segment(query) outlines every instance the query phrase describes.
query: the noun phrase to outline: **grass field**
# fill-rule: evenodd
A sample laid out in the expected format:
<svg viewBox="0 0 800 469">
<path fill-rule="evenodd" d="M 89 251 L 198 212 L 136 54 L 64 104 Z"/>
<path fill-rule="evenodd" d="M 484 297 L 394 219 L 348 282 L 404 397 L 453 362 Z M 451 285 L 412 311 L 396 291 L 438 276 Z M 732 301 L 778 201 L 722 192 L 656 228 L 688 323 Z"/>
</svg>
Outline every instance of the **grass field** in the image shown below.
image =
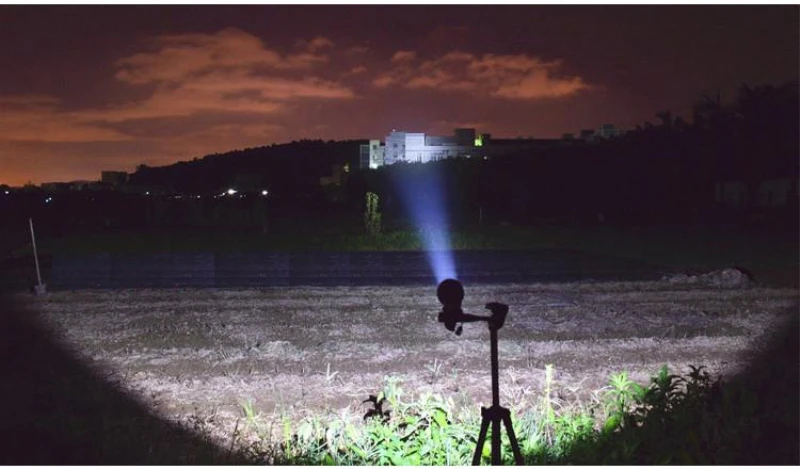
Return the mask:
<svg viewBox="0 0 800 469">
<path fill-rule="evenodd" d="M 359 463 L 469 464 L 480 406 L 491 403 L 488 332 L 484 326 L 467 324 L 459 338 L 435 321 L 439 308 L 434 287 L 353 287 L 321 288 L 299 287 L 251 290 L 139 290 L 56 292 L 40 297 L 17 298 L 38 314 L 48 330 L 91 368 L 167 420 L 198 427 L 222 448 L 249 450 L 264 462 Z M 645 385 L 664 365 L 677 374 L 689 373 L 690 365 L 703 366 L 714 376 L 733 377 L 763 348 L 770 333 L 798 314 L 798 290 L 762 287 L 723 289 L 665 282 L 549 284 L 466 285 L 465 311 L 482 314 L 484 302 L 499 301 L 510 305 L 510 314 L 499 334 L 501 404 L 512 410 L 521 444 L 530 456 L 537 448 L 561 445 L 565 422 L 591 429 L 612 416 L 603 397 L 616 389 L 608 384 L 611 376 Z M 423 441 L 438 441 L 445 427 L 461 421 L 463 447 L 422 451 L 409 455 L 401 452 L 407 444 L 386 433 L 378 446 L 375 434 L 390 431 L 377 423 L 361 422 L 371 406 L 363 402 L 371 395 L 386 397 L 395 418 L 406 419 L 394 430 L 406 432 L 427 417 Z M 374 437 L 358 449 L 309 456 L 303 449 L 313 442 L 354 440 L 366 434 Z M 392 441 L 401 453 L 381 454 Z M 57 421 L 58 425 L 70 432 L 70 423 Z M 538 457 L 527 456 L 527 463 L 542 462 Z M 356 459 L 361 452 L 374 458 Z M 446 454 L 448 459 L 435 459 L 435 454 Z"/>
</svg>

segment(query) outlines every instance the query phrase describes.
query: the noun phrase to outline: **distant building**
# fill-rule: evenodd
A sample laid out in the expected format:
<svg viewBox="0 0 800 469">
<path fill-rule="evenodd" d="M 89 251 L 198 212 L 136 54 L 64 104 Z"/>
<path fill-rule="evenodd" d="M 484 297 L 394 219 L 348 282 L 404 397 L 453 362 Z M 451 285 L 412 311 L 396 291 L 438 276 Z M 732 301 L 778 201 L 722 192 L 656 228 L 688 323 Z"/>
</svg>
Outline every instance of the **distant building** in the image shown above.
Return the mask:
<svg viewBox="0 0 800 469">
<path fill-rule="evenodd" d="M 579 139 L 585 141 L 590 142 L 594 140 L 596 131 L 592 129 L 581 129 L 579 133 Z"/>
<path fill-rule="evenodd" d="M 622 135 L 623 131 L 612 124 L 602 124 L 595 132 L 594 137 L 597 137 L 606 139 L 616 137 Z"/>
<path fill-rule="evenodd" d="M 359 166 L 362 169 L 376 169 L 384 164 L 385 147 L 381 145 L 381 140 L 373 139 L 368 142 L 370 143 L 360 145 Z"/>
<path fill-rule="evenodd" d="M 370 162 L 370 144 L 361 144 L 359 147 L 359 169 L 376 169 L 371 167 Z M 372 142 L 372 140 L 369 141 Z"/>
<path fill-rule="evenodd" d="M 785 206 L 791 201 L 793 192 L 791 180 L 788 177 L 783 179 L 771 179 L 762 181 L 759 185 L 758 191 L 759 205 L 766 207 Z"/>
<path fill-rule="evenodd" d="M 385 137 L 385 145 L 381 147 L 378 140 L 370 140 L 370 158 L 369 167 L 373 169 L 385 165 L 389 165 L 401 162 L 414 162 L 423 163 L 461 156 L 470 156 L 475 153 L 476 148 L 483 146 L 484 136 L 476 136 L 475 129 L 460 128 L 455 130 L 453 136 L 431 136 L 424 133 L 413 132 L 393 131 Z"/>
<path fill-rule="evenodd" d="M 69 186 L 69 190 L 74 191 L 89 190 L 93 190 L 98 189 L 102 186 L 98 181 L 78 180 L 74 180 L 76 181 L 71 181 L 67 183 Z"/>
<path fill-rule="evenodd" d="M 385 147 L 381 146 L 380 140 L 370 140 L 369 161 L 369 168 L 374 169 L 384 165 L 385 159 Z"/>
<path fill-rule="evenodd" d="M 320 185 L 324 187 L 333 185 L 334 186 L 338 186 L 342 184 L 346 179 L 350 169 L 348 164 L 336 164 L 332 165 L 331 170 L 332 173 L 331 176 L 321 177 L 319 181 Z"/>
<path fill-rule="evenodd" d="M 748 206 L 767 207 L 782 207 L 795 202 L 797 195 L 792 185 L 792 180 L 788 178 L 781 178 L 779 179 L 766 179 L 761 181 L 757 186 L 756 200 L 748 200 L 748 195 L 747 186 L 742 182 L 733 180 L 733 181 L 715 182 L 715 200 L 718 202 L 730 207 L 744 208 Z"/>
<path fill-rule="evenodd" d="M 746 205 L 747 195 L 747 188 L 743 183 L 736 181 L 715 182 L 715 200 L 728 206 L 743 207 Z"/>
<path fill-rule="evenodd" d="M 69 191 L 71 188 L 71 184 L 67 182 L 45 182 L 40 184 L 41 189 L 46 192 L 51 193 L 60 193 Z"/>
<path fill-rule="evenodd" d="M 612 124 L 603 124 L 596 129 L 581 129 L 579 132 L 579 139 L 586 142 L 593 142 L 599 139 L 608 139 L 623 135 L 626 132 Z M 574 134 L 564 134 L 563 139 L 574 139 Z"/>
<path fill-rule="evenodd" d="M 379 140 L 370 140 L 368 144 L 361 145 L 359 149 L 359 167 L 372 169 L 401 162 L 416 163 L 425 163 L 458 157 L 473 157 L 486 158 L 517 153 L 530 150 L 536 150 L 566 145 L 575 145 L 593 141 L 598 137 L 605 138 L 619 135 L 623 132 L 611 124 L 604 124 L 598 130 L 588 129 L 581 130 L 579 139 L 574 138 L 574 134 L 565 134 L 559 139 L 537 139 L 532 137 L 511 139 L 493 139 L 491 134 L 477 134 L 474 128 L 456 128 L 451 136 L 435 136 L 417 132 L 409 132 L 393 130 L 385 137 L 383 146 Z"/>
<path fill-rule="evenodd" d="M 127 172 L 119 171 L 102 171 L 100 181 L 105 184 L 115 187 L 122 186 L 128 182 L 129 176 Z"/>
</svg>

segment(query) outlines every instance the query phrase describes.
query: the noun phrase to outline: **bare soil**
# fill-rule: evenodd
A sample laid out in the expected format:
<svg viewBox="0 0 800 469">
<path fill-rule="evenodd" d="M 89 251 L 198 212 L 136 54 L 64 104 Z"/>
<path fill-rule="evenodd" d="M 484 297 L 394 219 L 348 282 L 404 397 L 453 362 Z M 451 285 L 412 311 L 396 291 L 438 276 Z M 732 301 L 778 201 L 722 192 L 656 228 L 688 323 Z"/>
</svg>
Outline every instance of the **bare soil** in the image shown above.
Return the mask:
<svg viewBox="0 0 800 469">
<path fill-rule="evenodd" d="M 40 313 L 48 328 L 73 351 L 171 420 L 202 419 L 218 439 L 230 441 L 245 403 L 250 402 L 265 421 L 298 420 L 314 414 L 334 412 L 360 418 L 368 408 L 361 402 L 382 389 L 386 377 L 399 377 L 408 399 L 425 392 L 440 394 L 466 406 L 490 405 L 489 329 L 482 323 L 466 324 L 460 338 L 435 320 L 440 307 L 433 287 L 306 287 L 250 289 L 94 290 L 49 293 L 45 296 L 21 298 Z M 499 334 L 501 404 L 520 409 L 541 396 L 546 364 L 554 365 L 559 399 L 565 404 L 592 402 L 612 374 L 624 371 L 643 384 L 665 364 L 674 372 L 686 373 L 691 365 L 704 365 L 711 373 L 732 376 L 765 346 L 770 333 L 798 311 L 798 290 L 748 287 L 727 289 L 659 282 L 479 285 L 466 285 L 465 312 L 485 314 L 484 303 L 495 300 L 510 305 L 510 314 Z"/>
</svg>

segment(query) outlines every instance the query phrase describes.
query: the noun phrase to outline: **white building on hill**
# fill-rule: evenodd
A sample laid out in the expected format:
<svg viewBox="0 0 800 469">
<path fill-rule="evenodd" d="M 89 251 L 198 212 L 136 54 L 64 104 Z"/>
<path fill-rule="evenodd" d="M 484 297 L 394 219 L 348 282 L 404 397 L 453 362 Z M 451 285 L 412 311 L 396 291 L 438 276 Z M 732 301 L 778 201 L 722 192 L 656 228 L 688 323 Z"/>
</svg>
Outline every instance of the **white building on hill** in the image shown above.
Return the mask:
<svg viewBox="0 0 800 469">
<path fill-rule="evenodd" d="M 588 129 L 582 130 L 579 139 L 575 139 L 573 135 L 568 134 L 559 139 L 540 139 L 528 138 L 506 139 L 492 139 L 491 134 L 477 134 L 474 128 L 456 128 L 451 136 L 433 136 L 417 132 L 393 131 L 386 136 L 382 146 L 380 140 L 374 139 L 360 146 L 360 167 L 372 169 L 401 162 L 416 163 L 424 163 L 458 157 L 477 157 L 486 158 L 517 153 L 534 151 L 566 145 L 577 145 L 591 142 L 598 138 L 610 138 L 622 134 L 621 130 L 610 124 L 604 124 L 597 130 Z"/>
<path fill-rule="evenodd" d="M 452 136 L 429 136 L 424 133 L 393 131 L 385 137 L 385 145 L 381 146 L 379 140 L 370 140 L 369 145 L 362 145 L 361 152 L 362 168 L 367 161 L 368 153 L 368 164 L 371 169 L 400 162 L 416 162 L 425 163 L 453 157 L 470 156 L 475 153 L 476 147 L 481 146 L 483 136 L 476 138 L 475 129 L 456 129 Z"/>
</svg>

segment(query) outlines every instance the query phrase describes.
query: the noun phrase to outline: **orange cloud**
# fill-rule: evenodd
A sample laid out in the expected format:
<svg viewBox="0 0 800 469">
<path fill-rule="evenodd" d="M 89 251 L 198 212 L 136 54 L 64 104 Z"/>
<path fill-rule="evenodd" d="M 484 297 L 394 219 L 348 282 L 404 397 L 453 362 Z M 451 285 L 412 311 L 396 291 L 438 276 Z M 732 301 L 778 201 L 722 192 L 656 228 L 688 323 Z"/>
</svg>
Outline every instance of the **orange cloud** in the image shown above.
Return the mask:
<svg viewBox="0 0 800 469">
<path fill-rule="evenodd" d="M 0 96 L 0 110 L 5 112 L 28 109 L 39 107 L 51 107 L 56 105 L 60 102 L 58 99 L 52 96 L 37 94 L 26 94 L 24 95 L 14 95 Z"/>
<path fill-rule="evenodd" d="M 283 70 L 306 69 L 328 61 L 328 57 L 315 52 L 319 49 L 332 46 L 332 42 L 324 38 L 315 38 L 308 44 L 305 51 L 292 55 L 283 56 L 277 51 L 267 48 L 260 38 L 235 28 L 226 28 L 215 34 L 196 34 L 166 35 L 156 38 L 152 43 L 156 46 L 154 51 L 139 53 L 118 60 L 116 64 L 119 69 L 116 76 L 119 80 L 133 84 L 142 84 L 164 82 L 180 82 L 195 75 L 222 69 L 274 69 Z"/>
<path fill-rule="evenodd" d="M 403 62 L 410 61 L 414 60 L 416 58 L 416 54 L 414 51 L 410 51 L 400 50 L 395 53 L 390 60 L 393 63 Z"/>
<path fill-rule="evenodd" d="M 106 106 L 80 109 L 65 109 L 56 97 L 44 95 L 0 96 L 0 147 L 9 150 L 0 154 L 0 167 L 9 168 L 34 153 L 49 168 L 60 168 L 62 179 L 75 170 L 72 163 L 54 164 L 61 159 L 68 158 L 87 167 L 90 154 L 95 164 L 111 154 L 115 163 L 98 169 L 109 169 L 122 162 L 144 162 L 142 158 L 154 158 L 161 163 L 249 146 L 255 146 L 282 140 L 286 129 L 266 119 L 302 101 L 349 100 L 356 94 L 348 87 L 323 75 L 327 71 L 319 66 L 329 61 L 328 53 L 335 52 L 333 42 L 323 37 L 315 37 L 286 54 L 267 47 L 258 37 L 231 27 L 214 34 L 188 34 L 160 36 L 148 42 L 148 50 L 116 60 L 116 79 L 123 84 L 149 91 L 143 98 L 113 101 Z M 170 123 L 156 128 L 153 121 Z M 39 177 L 44 178 L 44 169 L 38 168 Z M 281 122 L 292 116 L 281 115 Z M 19 172 L 19 178 L 30 178 Z"/>
<path fill-rule="evenodd" d="M 524 54 L 512 55 L 485 54 L 481 56 L 462 51 L 451 51 L 439 57 L 418 63 L 414 51 L 397 51 L 390 60 L 393 65 L 390 69 L 373 80 L 373 86 L 383 88 L 391 86 L 399 86 L 411 89 L 429 88 L 445 91 L 461 91 L 480 92 L 486 96 L 508 99 L 532 99 L 555 98 L 569 96 L 591 87 L 579 77 L 560 77 L 557 73 L 562 64 L 560 60 L 547 62 Z"/>
<path fill-rule="evenodd" d="M 261 114 L 272 114 L 282 109 L 282 103 L 261 99 L 251 99 L 246 97 L 226 96 L 224 92 L 211 90 L 195 89 L 191 87 L 180 87 L 175 89 L 158 89 L 148 98 L 141 102 L 113 106 L 105 108 L 76 111 L 77 115 L 88 121 L 121 123 L 130 120 L 175 117 L 189 117 L 203 111 L 254 113 Z"/>
<path fill-rule="evenodd" d="M 387 87 L 395 83 L 396 79 L 392 76 L 388 74 L 383 74 L 372 80 L 373 86 L 381 88 Z"/>
<path fill-rule="evenodd" d="M 355 45 L 357 46 L 352 46 L 345 50 L 346 53 L 350 55 L 358 55 L 367 53 L 370 50 L 369 47 L 362 45 Z"/>
<path fill-rule="evenodd" d="M 553 79 L 547 75 L 546 71 L 541 72 L 529 74 L 518 81 L 509 83 L 502 85 L 493 92 L 494 96 L 513 99 L 525 99 L 554 98 L 570 96 L 581 90 L 588 88 L 580 78 L 562 79 Z"/>
<path fill-rule="evenodd" d="M 325 48 L 329 48 L 334 46 L 334 42 L 327 38 L 323 37 L 316 37 L 308 43 L 308 48 L 310 51 L 314 51 Z"/>
<path fill-rule="evenodd" d="M 301 51 L 290 55 L 283 55 L 266 47 L 260 38 L 235 28 L 228 28 L 213 34 L 190 34 L 162 36 L 154 40 L 155 50 L 120 59 L 116 63 L 119 68 L 115 78 L 133 85 L 155 84 L 156 88 L 150 97 L 142 101 L 82 112 L 82 117 L 99 121 L 120 122 L 136 119 L 189 116 L 199 112 L 208 111 L 272 114 L 283 109 L 285 101 L 293 99 L 349 99 L 354 97 L 353 91 L 341 84 L 308 74 L 299 79 L 285 73 L 306 72 L 329 60 L 327 56 L 320 54 L 319 50 L 333 47 L 333 42 L 322 36 L 297 43 Z"/>
<path fill-rule="evenodd" d="M 365 73 L 368 71 L 367 67 L 362 65 L 360 65 L 350 69 L 347 73 L 349 75 L 355 75 Z"/>
<path fill-rule="evenodd" d="M 0 141 L 74 142 L 106 142 L 130 140 L 129 136 L 115 130 L 101 127 L 88 122 L 74 113 L 63 111 L 58 108 L 58 98 L 42 95 L 0 96 Z"/>
</svg>

